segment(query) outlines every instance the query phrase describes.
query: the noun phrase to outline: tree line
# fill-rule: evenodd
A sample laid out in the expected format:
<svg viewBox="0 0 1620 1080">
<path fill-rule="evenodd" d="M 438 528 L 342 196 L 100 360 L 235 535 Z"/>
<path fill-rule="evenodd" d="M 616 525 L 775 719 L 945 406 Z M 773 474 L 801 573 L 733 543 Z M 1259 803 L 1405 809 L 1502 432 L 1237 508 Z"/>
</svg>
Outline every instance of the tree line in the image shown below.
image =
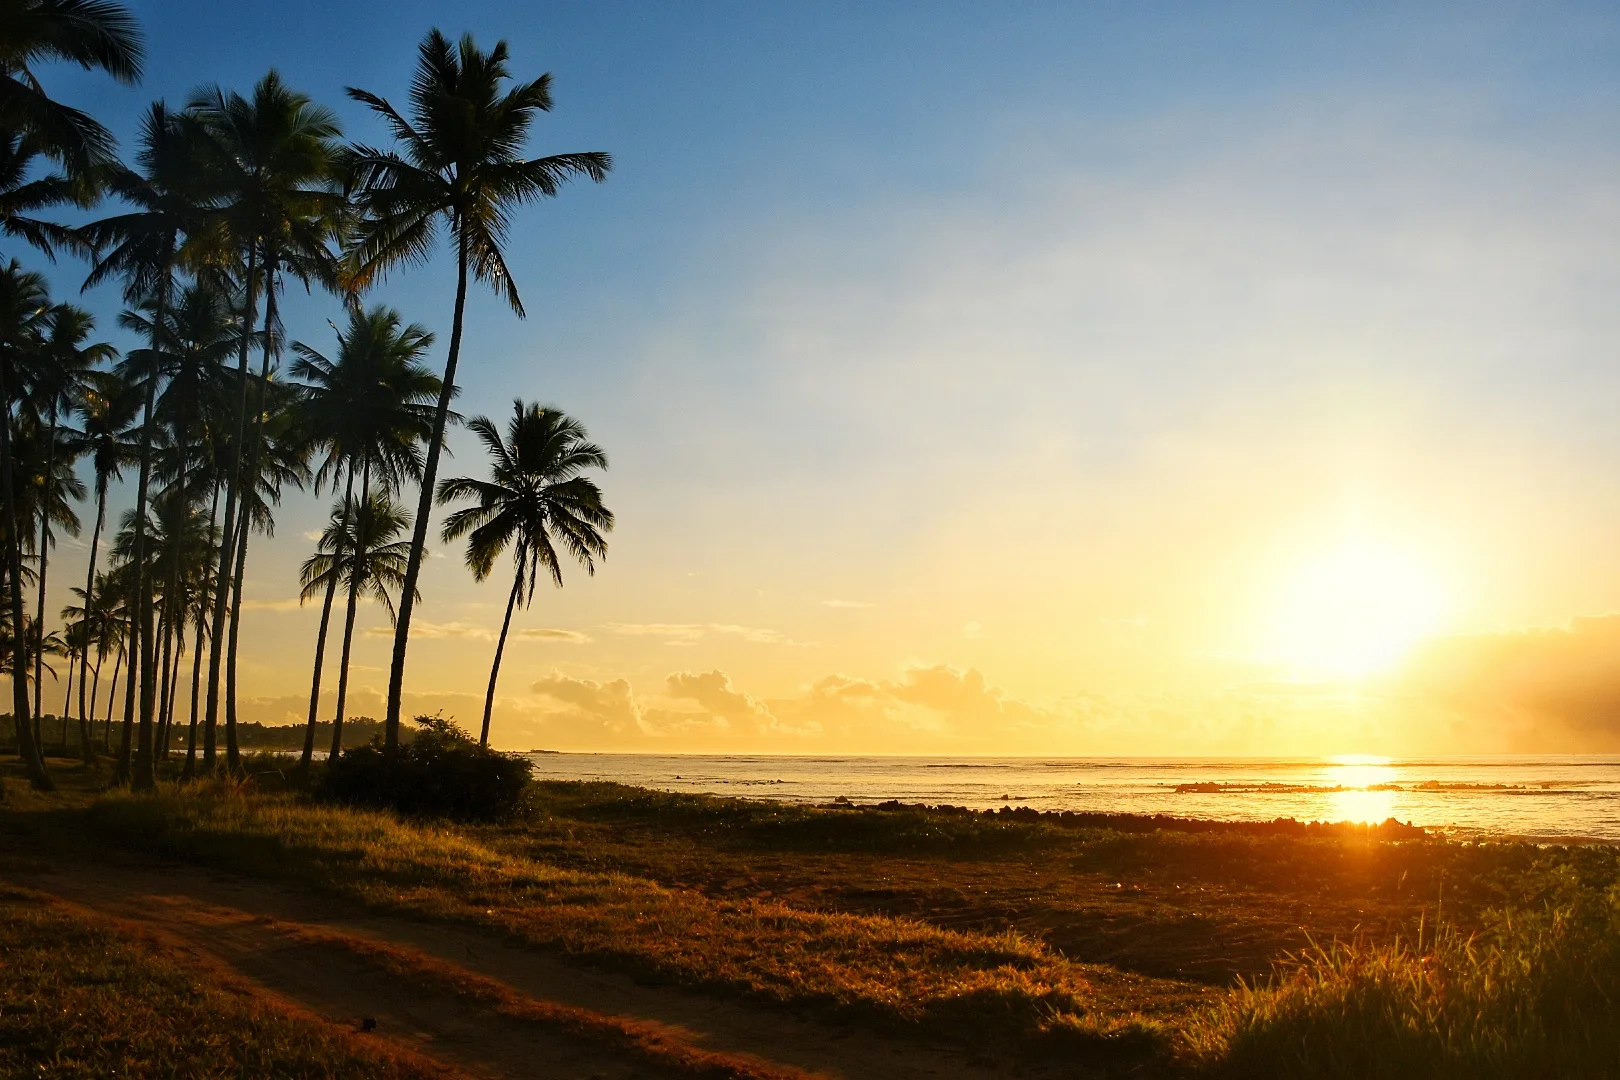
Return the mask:
<svg viewBox="0 0 1620 1080">
<path fill-rule="evenodd" d="M 378 93 L 346 89 L 385 124 L 388 146 L 346 142 L 337 115 L 269 72 L 246 93 L 208 86 L 176 109 L 153 102 L 127 159 L 99 120 L 50 97 L 39 71 L 52 63 L 73 63 L 133 86 L 142 74 L 145 47 L 135 18 L 114 0 L 0 0 L 0 235 L 53 263 L 65 253 L 89 265 L 82 289 L 116 283 L 125 305 L 117 324 L 144 345 L 122 351 L 101 340 L 90 312 L 52 296 L 49 280 L 14 255 L 0 256 L 0 656 L 10 680 L 17 749 L 35 786 L 50 788 L 40 727 L 44 675 L 65 666 L 64 724 L 73 716 L 87 760 L 97 753 L 94 729 L 103 696 L 102 750 L 117 753 L 117 779 L 143 789 L 156 784 L 157 763 L 184 748 L 183 776 L 238 766 L 237 667 L 243 584 L 253 536 L 271 536 L 282 493 L 303 487 L 335 496 L 329 522 L 301 572 L 302 599 L 322 603 L 301 766 L 313 763 L 324 664 L 335 609 L 343 609 L 330 756 L 340 753 L 355 615 L 362 598 L 380 601 L 395 625 L 383 747 L 397 750 L 410 627 L 433 503 L 455 504 L 440 533 L 446 542 L 466 539 L 466 563 L 480 581 L 510 552 L 514 576 L 491 669 L 480 741 L 487 745 L 500 660 L 514 608 L 528 604 L 542 576 L 559 585 L 567 559 L 593 572 L 614 521 L 588 471 L 607 467 L 606 456 L 577 421 L 552 407 L 516 401 L 504 425 L 482 416 L 465 421 L 490 456 L 488 477 L 438 478 L 439 457 L 451 423 L 469 282 L 484 282 L 521 318 L 525 310 L 502 253 L 513 210 L 580 178 L 603 182 L 612 160 L 600 152 L 524 157 L 534 119 L 552 107 L 549 75 L 514 82 L 505 41 L 483 51 L 469 34 L 454 42 L 435 28 L 422 40 L 403 112 Z M 395 268 L 427 261 L 443 236 L 455 253 L 456 289 L 442 375 L 430 365 L 436 336 L 369 295 Z M 285 341 L 277 303 L 289 281 L 330 293 L 342 311 L 332 346 Z M 79 502 L 94 504 L 87 571 L 55 629 L 47 629 L 46 586 L 57 535 L 80 535 Z M 133 483 L 133 506 L 115 522 L 105 520 L 112 483 Z M 52 220 L 51 211 L 111 209 L 83 225 Z M 179 716 L 181 678 L 189 680 L 189 715 Z M 116 751 L 110 737 L 117 703 L 123 717 Z"/>
</svg>

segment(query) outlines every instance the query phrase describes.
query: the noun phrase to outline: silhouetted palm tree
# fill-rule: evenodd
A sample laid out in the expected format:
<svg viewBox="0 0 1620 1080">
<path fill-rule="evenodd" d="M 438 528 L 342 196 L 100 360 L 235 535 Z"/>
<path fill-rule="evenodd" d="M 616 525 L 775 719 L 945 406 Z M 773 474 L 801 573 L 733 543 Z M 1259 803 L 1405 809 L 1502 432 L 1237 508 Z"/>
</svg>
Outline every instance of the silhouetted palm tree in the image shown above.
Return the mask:
<svg viewBox="0 0 1620 1080">
<path fill-rule="evenodd" d="M 432 430 L 433 408 L 441 383 L 419 359 L 431 345 L 434 337 L 418 324 L 403 326 L 399 313 L 380 305 L 367 312 L 352 311 L 347 329 L 340 331 L 337 360 L 331 360 L 301 342 L 293 345 L 299 356 L 291 372 L 309 385 L 303 405 L 312 441 L 325 455 L 315 475 L 317 487 L 329 477 L 335 489 L 339 477 L 348 472 L 339 511 L 351 506 L 356 472 L 362 476 L 361 506 L 369 503 L 373 479 L 390 492 L 421 474 L 421 446 Z M 330 575 L 324 590 L 301 767 L 307 769 L 312 759 L 325 646 L 339 576 Z M 346 523 L 333 534 L 341 542 L 348 530 Z M 340 559 L 346 554 L 338 549 L 331 554 Z"/>
<path fill-rule="evenodd" d="M 33 733 L 27 688 L 29 676 L 23 600 L 23 542 L 32 516 L 22 505 L 15 425 L 25 389 L 25 372 L 38 351 L 44 333 L 43 324 L 52 304 L 43 278 L 12 261 L 0 269 L 0 531 L 4 532 L 6 620 L 12 645 L 7 654 L 11 674 L 14 721 L 19 751 L 34 787 L 50 791 L 54 786 Z"/>
<path fill-rule="evenodd" d="M 599 152 L 563 154 L 534 159 L 521 157 L 535 115 L 552 107 L 549 75 L 502 90 L 509 77 L 507 44 L 502 41 L 486 54 L 468 34 L 455 46 L 436 28 L 421 42 L 408 120 L 384 98 L 352 87 L 347 92 L 385 119 L 398 152 L 356 146 L 350 164 L 363 218 L 351 256 L 353 286 L 363 288 L 397 264 L 424 261 L 442 224 L 448 229 L 456 250 L 457 288 L 442 388 L 428 447 L 392 655 L 385 727 L 386 745 L 397 746 L 405 659 L 415 594 L 426 542 L 440 447 L 448 420 L 461 346 L 468 275 L 487 282 L 521 318 L 525 312 L 501 250 L 513 206 L 556 194 L 564 182 L 579 175 L 601 182 L 611 167 L 610 156 Z"/>
<path fill-rule="evenodd" d="M 108 130 L 90 115 L 50 99 L 34 70 L 43 62 L 69 62 L 88 70 L 103 69 L 120 82 L 132 85 L 141 71 L 142 47 L 137 23 L 123 5 L 102 0 L 0 0 L 0 232 L 26 241 L 53 258 L 56 244 L 73 241 L 70 229 L 31 216 L 36 211 L 69 202 L 88 207 L 95 199 L 103 168 L 113 163 L 114 140 Z M 61 171 L 39 176 L 39 161 L 51 160 Z"/>
<path fill-rule="evenodd" d="M 354 502 L 336 507 L 316 555 L 306 561 L 301 570 L 303 598 L 329 590 L 335 582 L 347 588 L 348 600 L 341 656 L 332 744 L 328 761 L 335 761 L 341 751 L 341 737 L 353 627 L 357 602 L 362 596 L 370 596 L 385 605 L 391 621 L 397 616 L 393 596 L 403 585 L 410 544 L 397 538 L 410 525 L 406 513 L 383 492 L 377 492 L 364 503 Z"/>
<path fill-rule="evenodd" d="M 259 80 L 249 98 L 215 88 L 195 93 L 186 110 L 203 138 L 209 169 L 222 193 L 216 216 L 224 256 L 245 263 L 243 321 L 237 371 L 239 382 L 235 430 L 226 474 L 224 519 L 216 575 L 218 583 L 212 617 L 206 726 L 211 735 L 219 713 L 219 683 L 228 586 L 233 580 L 237 553 L 246 549 L 246 531 L 237 526 L 244 484 L 253 471 L 249 458 L 258 451 L 257 429 L 248 431 L 250 385 L 264 386 L 275 347 L 277 274 L 289 271 L 307 282 L 313 278 L 336 279 L 327 244 L 340 241 L 345 218 L 344 200 L 335 182 L 336 142 L 341 131 L 335 114 L 289 88 L 274 70 Z M 249 330 L 254 322 L 261 286 L 266 297 L 261 373 L 257 384 L 248 379 Z M 238 758 L 232 701 L 227 703 L 227 764 L 234 769 Z M 251 412 L 263 416 L 262 400 Z"/>
<path fill-rule="evenodd" d="M 80 595 L 85 616 L 96 627 L 97 683 L 104 641 L 108 631 L 105 620 L 98 608 L 96 589 L 100 540 L 105 520 L 108 489 L 111 480 L 121 478 L 123 467 L 138 460 L 138 445 L 129 438 L 137 408 L 137 400 L 129 385 L 112 372 L 91 372 L 86 375 L 83 393 L 78 403 L 80 426 L 76 449 L 91 460 L 96 509 L 84 589 L 75 591 Z M 89 680 L 88 651 L 81 658 L 79 713 L 81 718 L 86 718 L 86 685 Z M 87 761 L 93 758 L 93 745 L 87 737 L 84 749 Z M 93 687 L 89 693 L 89 709 L 94 710 L 95 692 Z"/>
<path fill-rule="evenodd" d="M 475 505 L 451 513 L 441 533 L 446 543 L 467 535 L 466 561 L 477 580 L 485 580 L 508 545 L 512 548 L 515 574 L 493 660 L 479 745 L 487 746 L 498 673 L 514 606 L 530 602 L 541 570 L 560 588 L 563 579 L 558 547 L 593 575 L 594 561 L 607 553 L 604 533 L 613 529 L 614 515 L 602 504 L 599 486 L 581 472 L 608 467 L 604 450 L 590 442 L 583 425 L 550 406 L 527 405 L 517 400 L 504 437 L 489 418 L 479 416 L 467 424 L 483 444 L 491 459 L 491 479 L 449 478 L 437 490 L 440 502 L 476 499 Z"/>
</svg>

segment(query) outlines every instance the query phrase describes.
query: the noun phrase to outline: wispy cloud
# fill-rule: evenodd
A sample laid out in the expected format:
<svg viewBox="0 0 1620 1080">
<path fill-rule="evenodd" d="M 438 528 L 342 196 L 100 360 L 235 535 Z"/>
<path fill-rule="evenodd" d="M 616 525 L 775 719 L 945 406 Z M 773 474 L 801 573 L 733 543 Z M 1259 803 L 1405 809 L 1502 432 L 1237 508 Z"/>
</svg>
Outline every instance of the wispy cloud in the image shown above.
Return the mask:
<svg viewBox="0 0 1620 1080">
<path fill-rule="evenodd" d="M 427 639 L 465 638 L 474 639 L 490 639 L 494 636 L 492 630 L 485 626 L 456 621 L 444 623 L 433 623 L 413 620 L 410 627 L 411 637 Z M 366 637 L 383 637 L 392 638 L 395 632 L 393 627 L 384 625 L 368 627 L 363 633 Z"/>
<path fill-rule="evenodd" d="M 242 603 L 242 609 L 247 610 L 288 611 L 298 610 L 302 605 L 296 597 L 269 600 L 263 599 L 245 599 Z"/>
<path fill-rule="evenodd" d="M 578 631 L 553 628 L 526 628 L 518 631 L 517 635 L 520 639 L 575 644 L 587 644 L 594 640 L 588 635 Z"/>
<path fill-rule="evenodd" d="M 839 599 L 828 599 L 821 602 L 821 606 L 837 609 L 868 609 L 877 607 L 874 602 Z"/>
<path fill-rule="evenodd" d="M 961 630 L 962 636 L 967 639 L 974 640 L 984 639 L 986 636 L 982 624 L 975 620 L 964 624 Z"/>
<path fill-rule="evenodd" d="M 799 644 L 777 630 L 729 624 L 708 623 L 696 624 L 629 623 L 608 623 L 603 627 L 610 632 L 626 636 L 649 636 L 666 638 L 670 643 L 689 644 L 711 635 L 735 636 L 753 644 Z"/>
</svg>

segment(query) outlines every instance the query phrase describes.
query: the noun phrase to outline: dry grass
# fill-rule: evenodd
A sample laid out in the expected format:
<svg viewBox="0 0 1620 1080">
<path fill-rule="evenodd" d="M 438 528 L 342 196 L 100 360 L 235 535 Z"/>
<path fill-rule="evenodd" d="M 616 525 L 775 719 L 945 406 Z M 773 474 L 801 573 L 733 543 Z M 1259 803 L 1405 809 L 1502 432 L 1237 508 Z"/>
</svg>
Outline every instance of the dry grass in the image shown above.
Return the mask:
<svg viewBox="0 0 1620 1080">
<path fill-rule="evenodd" d="M 184 964 L 136 926 L 109 920 L 29 891 L 0 886 L 0 1076 L 63 1079 L 102 1076 L 172 1080 L 312 1076 L 354 1080 L 454 1080 L 457 1075 L 439 1064 L 392 1050 L 292 1006 L 240 993 L 199 962 Z"/>
<path fill-rule="evenodd" d="M 286 796 L 250 796 L 234 790 L 168 790 L 154 797 L 109 793 L 91 808 L 94 825 L 120 842 L 256 874 L 303 880 L 380 910 L 415 914 L 479 925 L 539 945 L 692 985 L 971 1038 L 1063 1045 L 1116 1046 L 1135 1054 L 1161 1042 L 1156 1024 L 1099 1005 L 1091 971 L 1015 933 L 963 933 L 904 918 L 806 911 L 769 900 L 728 900 L 666 887 L 623 873 L 582 871 L 498 851 L 452 827 L 402 822 L 391 815 L 309 805 Z"/>
<path fill-rule="evenodd" d="M 1208 1075 L 1226 1077 L 1274 1077 L 1282 1080 L 1438 1080 L 1460 1076 L 1485 1080 L 1599 1080 L 1620 1076 L 1620 893 L 1598 894 L 1573 889 L 1565 901 L 1534 913 L 1500 917 L 1481 935 L 1463 935 L 1450 926 L 1407 944 L 1319 946 L 1293 959 L 1272 980 L 1240 989 L 1214 1012 L 1182 1033 L 1191 1059 Z"/>
</svg>

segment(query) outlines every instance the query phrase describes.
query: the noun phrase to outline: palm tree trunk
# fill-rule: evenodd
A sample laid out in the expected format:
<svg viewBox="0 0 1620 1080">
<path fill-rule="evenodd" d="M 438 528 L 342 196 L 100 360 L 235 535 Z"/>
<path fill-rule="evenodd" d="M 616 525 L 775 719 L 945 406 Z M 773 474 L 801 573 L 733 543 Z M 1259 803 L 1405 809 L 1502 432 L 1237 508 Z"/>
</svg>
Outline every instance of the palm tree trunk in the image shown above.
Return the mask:
<svg viewBox="0 0 1620 1080">
<path fill-rule="evenodd" d="M 81 677 L 80 688 L 81 715 L 85 744 L 86 764 L 92 764 L 96 759 L 93 741 L 94 718 L 97 696 L 99 692 L 99 674 L 104 659 L 102 647 L 98 644 L 96 651 L 96 660 L 94 666 Z M 92 680 L 88 698 L 88 712 L 85 707 L 85 679 Z"/>
<path fill-rule="evenodd" d="M 130 777 L 136 711 L 137 673 L 136 666 L 139 660 L 137 622 L 132 612 L 129 626 L 126 647 L 124 710 L 121 725 L 121 740 L 118 765 L 115 774 L 118 783 L 127 783 Z"/>
<path fill-rule="evenodd" d="M 120 639 L 110 683 L 104 732 L 103 748 L 105 752 L 111 753 L 111 744 L 110 737 L 113 718 L 114 704 L 116 700 L 119 678 L 125 654 L 125 643 Z"/>
<path fill-rule="evenodd" d="M 92 535 L 84 596 L 84 612 L 87 621 L 93 618 L 95 576 L 98 558 L 99 540 L 104 523 L 107 491 L 107 478 L 98 474 L 96 478 L 97 506 L 97 516 Z M 86 720 L 86 688 L 89 660 L 89 643 L 87 635 L 86 645 L 81 661 L 79 714 L 85 735 L 84 742 L 84 759 L 87 764 L 94 762 L 95 754 L 89 733 L 93 725 L 93 716 Z M 93 688 L 89 695 L 90 712 L 94 711 L 95 693 Z M 98 683 L 101 657 L 98 647 L 96 667 Z"/>
<path fill-rule="evenodd" d="M 267 256 L 265 261 L 266 303 L 261 371 L 256 392 L 251 435 L 248 441 L 248 467 L 238 481 L 246 485 L 239 502 L 238 526 L 241 533 L 232 585 L 232 609 L 227 658 L 226 742 L 228 767 L 234 772 L 240 763 L 237 735 L 237 660 L 243 583 L 251 525 L 249 507 L 259 479 L 263 418 L 271 358 L 274 351 L 273 331 L 276 315 L 275 263 Z"/>
<path fill-rule="evenodd" d="M 513 587 L 510 594 L 495 652 L 487 692 L 480 739 L 480 748 L 487 748 L 491 723 L 492 710 L 500 666 L 513 610 L 521 592 L 523 576 L 521 562 L 516 573 Z"/>
<path fill-rule="evenodd" d="M 27 643 L 24 628 L 23 579 L 21 565 L 21 531 L 14 494 L 15 472 L 11 441 L 11 416 L 7 358 L 0 357 L 0 407 L 5 411 L 0 417 L 0 508 L 6 530 L 5 545 L 12 626 L 12 669 L 13 717 L 17 732 L 18 751 L 27 769 L 32 784 L 40 790 L 54 790 L 54 785 L 35 740 L 30 719 L 27 683 L 28 671 Z"/>
<path fill-rule="evenodd" d="M 364 562 L 370 540 L 364 532 L 368 515 L 363 508 L 355 522 L 356 543 L 350 575 L 343 641 L 341 654 L 333 735 L 328 764 L 336 763 L 341 751 L 341 732 L 344 715 L 353 626 L 355 620 L 358 596 L 365 580 Z M 365 456 L 362 477 L 361 508 L 369 507 L 369 482 L 370 462 L 369 453 Z"/>
<path fill-rule="evenodd" d="M 458 277 L 451 336 L 441 391 L 425 456 L 417 513 L 397 615 L 385 723 L 385 747 L 391 750 L 398 747 L 404 673 L 411 620 L 433 503 L 437 467 L 451 402 L 455 391 L 455 378 L 462 338 L 467 287 L 468 251 L 460 217 L 452 223 L 457 240 L 457 261 Z"/>
<path fill-rule="evenodd" d="M 331 612 L 339 577 L 338 569 L 342 558 L 342 543 L 346 533 L 353 486 L 353 471 L 350 467 L 342 504 L 342 512 L 337 547 L 333 554 L 333 567 L 325 592 L 314 660 L 311 696 L 300 766 L 301 771 L 307 772 L 311 766 L 316 730 L 319 698 L 326 642 Z"/>
<path fill-rule="evenodd" d="M 155 403 L 159 372 L 155 364 L 147 377 L 143 413 L 139 476 L 135 509 L 133 558 L 136 586 L 137 607 L 134 620 L 137 627 L 139 670 L 139 726 L 131 782 L 133 790 L 149 790 L 156 787 L 154 733 L 154 710 L 156 705 L 157 645 L 154 629 L 153 577 L 146 563 L 146 512 L 149 500 Z M 167 288 L 160 284 L 152 351 L 157 352 L 159 343 L 156 337 L 164 323 Z"/>
<path fill-rule="evenodd" d="M 156 753 L 160 760 L 167 760 L 172 687 L 171 672 L 173 653 L 174 625 L 174 613 L 171 605 L 165 597 L 164 612 L 162 616 L 159 640 L 161 644 L 161 657 L 159 669 L 159 695 L 157 745 Z"/>
<path fill-rule="evenodd" d="M 54 470 L 54 452 L 57 423 L 56 411 L 53 405 L 43 461 L 44 467 L 41 489 L 38 591 L 35 620 L 42 638 L 34 658 L 34 714 L 37 719 L 42 713 L 41 698 L 43 671 L 44 621 L 46 598 L 46 580 L 48 564 L 48 553 L 51 541 L 50 521 L 51 489 Z"/>
<path fill-rule="evenodd" d="M 68 678 L 63 710 L 61 714 L 62 732 L 62 744 L 65 755 L 67 741 L 66 736 L 68 721 L 71 712 L 72 694 L 74 674 L 73 658 L 70 651 L 67 664 Z"/>
<path fill-rule="evenodd" d="M 186 757 L 181 779 L 190 780 L 195 774 L 198 730 L 199 702 L 202 657 L 204 652 L 205 612 L 206 606 L 199 597 L 193 637 L 193 666 L 189 707 L 190 711 Z"/>
<path fill-rule="evenodd" d="M 250 527 L 250 520 L 245 513 L 239 516 L 238 525 L 239 538 L 231 587 L 230 615 L 226 661 L 225 733 L 227 766 L 233 773 L 239 765 L 239 751 L 237 737 L 237 663 L 242 597 L 242 578 L 247 556 Z"/>
<path fill-rule="evenodd" d="M 235 434 L 227 477 L 225 514 L 216 575 L 214 609 L 210 627 L 210 650 L 207 701 L 204 735 L 204 772 L 212 771 L 216 765 L 215 732 L 218 717 L 221 665 L 223 654 L 228 588 L 236 545 L 235 527 L 241 475 L 243 445 L 246 434 L 248 392 L 248 359 L 256 304 L 258 246 L 249 245 L 242 328 L 243 332 L 238 361 L 237 375 L 240 386 L 236 415 Z"/>
</svg>

